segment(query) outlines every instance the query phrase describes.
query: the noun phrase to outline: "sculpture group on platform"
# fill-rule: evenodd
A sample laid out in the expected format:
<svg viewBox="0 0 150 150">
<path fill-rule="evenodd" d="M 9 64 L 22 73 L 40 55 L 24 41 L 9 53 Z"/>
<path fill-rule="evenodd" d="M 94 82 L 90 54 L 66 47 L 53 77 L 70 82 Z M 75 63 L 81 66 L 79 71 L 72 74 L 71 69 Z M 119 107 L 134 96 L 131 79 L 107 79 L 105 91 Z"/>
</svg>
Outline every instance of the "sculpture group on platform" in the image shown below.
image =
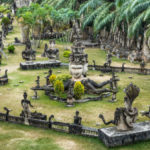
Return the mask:
<svg viewBox="0 0 150 150">
<path fill-rule="evenodd" d="M 60 100 L 67 103 L 67 106 L 73 106 L 73 103 L 76 102 L 83 102 L 87 101 L 94 100 L 93 98 L 86 99 L 81 99 L 79 100 L 75 98 L 74 91 L 74 86 L 77 81 L 80 81 L 82 85 L 83 83 L 85 93 L 89 94 L 89 93 L 98 95 L 99 96 L 95 99 L 99 101 L 102 97 L 102 93 L 103 94 L 106 96 L 110 95 L 107 93 L 113 93 L 112 101 L 115 102 L 115 99 L 117 91 L 117 83 L 119 80 L 113 71 L 112 78 L 109 80 L 105 81 L 101 83 L 97 83 L 87 77 L 88 65 L 88 55 L 84 53 L 84 47 L 80 41 L 81 36 L 79 33 L 78 29 L 74 29 L 76 34 L 73 35 L 74 40 L 75 40 L 71 49 L 72 51 L 71 55 L 70 53 L 69 66 L 69 71 L 72 76 L 72 78 L 64 82 L 64 90 L 67 95 L 67 96 L 65 99 L 60 97 L 54 96 L 55 95 L 54 87 L 51 83 L 50 85 L 49 79 L 52 74 L 52 71 L 50 70 L 49 74 L 46 78 L 46 85 L 42 85 L 40 87 L 38 83 L 37 82 L 38 81 L 39 83 L 39 78 L 37 81 L 36 79 L 36 84 L 38 85 L 32 88 L 30 88 L 34 91 L 35 95 L 34 97 L 37 97 L 37 90 L 44 90 L 46 94 L 47 95 L 51 97 L 49 98 Z M 45 49 L 45 50 L 42 56 L 47 56 L 52 52 L 48 52 L 54 49 L 53 48 L 55 43 L 53 41 L 51 44 L 51 48 L 50 50 L 46 44 Z M 110 88 L 105 88 L 103 87 L 107 85 L 110 85 Z M 112 57 L 109 54 L 108 59 Z M 52 57 L 55 58 L 56 60 L 56 57 Z"/>
</svg>

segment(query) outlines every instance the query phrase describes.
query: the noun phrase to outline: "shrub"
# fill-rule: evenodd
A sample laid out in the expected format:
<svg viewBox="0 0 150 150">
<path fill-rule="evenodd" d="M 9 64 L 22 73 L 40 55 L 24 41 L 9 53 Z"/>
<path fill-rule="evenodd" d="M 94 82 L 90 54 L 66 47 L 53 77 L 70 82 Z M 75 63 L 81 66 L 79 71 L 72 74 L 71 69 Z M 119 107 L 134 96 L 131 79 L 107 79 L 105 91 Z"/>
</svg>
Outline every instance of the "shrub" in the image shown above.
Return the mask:
<svg viewBox="0 0 150 150">
<path fill-rule="evenodd" d="M 10 19 L 7 17 L 3 17 L 1 23 L 5 25 L 6 26 L 8 26 L 10 23 Z"/>
<path fill-rule="evenodd" d="M 76 99 L 80 99 L 84 93 L 84 86 L 80 81 L 76 81 L 74 87 L 74 95 Z"/>
<path fill-rule="evenodd" d="M 66 50 L 65 52 L 64 50 L 63 57 L 69 58 L 71 53 L 71 51 L 70 50 Z"/>
<path fill-rule="evenodd" d="M 59 95 L 63 93 L 64 91 L 64 85 L 62 81 L 60 80 L 56 80 L 54 83 L 54 89 L 55 93 Z"/>
<path fill-rule="evenodd" d="M 71 75 L 65 74 L 59 76 L 58 75 L 57 80 L 62 80 L 64 82 L 70 79 L 71 79 Z"/>
<path fill-rule="evenodd" d="M 51 84 L 54 85 L 54 83 L 56 79 L 56 75 L 51 75 L 49 79 Z"/>
<path fill-rule="evenodd" d="M 8 48 L 9 53 L 14 53 L 15 49 L 14 45 L 9 45 Z"/>
</svg>

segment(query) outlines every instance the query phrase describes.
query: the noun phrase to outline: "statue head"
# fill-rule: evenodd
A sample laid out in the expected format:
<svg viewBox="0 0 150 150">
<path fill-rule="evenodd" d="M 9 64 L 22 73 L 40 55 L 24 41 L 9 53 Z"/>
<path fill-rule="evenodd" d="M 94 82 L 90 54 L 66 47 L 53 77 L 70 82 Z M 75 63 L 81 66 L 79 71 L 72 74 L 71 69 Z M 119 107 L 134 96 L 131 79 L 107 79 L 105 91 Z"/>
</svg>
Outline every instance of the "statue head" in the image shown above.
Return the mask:
<svg viewBox="0 0 150 150">
<path fill-rule="evenodd" d="M 72 64 L 70 64 L 69 67 L 70 72 L 73 77 L 73 78 L 78 79 L 82 77 L 84 68 L 83 65 L 78 64 L 80 65 Z"/>
<path fill-rule="evenodd" d="M 26 101 L 27 98 L 27 94 L 28 93 L 24 92 L 23 96 Z"/>
<path fill-rule="evenodd" d="M 126 110 L 130 110 L 128 111 L 132 110 L 132 106 L 133 102 L 139 94 L 140 90 L 135 84 L 134 86 L 131 82 L 131 84 L 129 84 L 125 90 L 126 95 L 124 99 L 125 105 L 125 107 L 128 109 Z"/>
</svg>

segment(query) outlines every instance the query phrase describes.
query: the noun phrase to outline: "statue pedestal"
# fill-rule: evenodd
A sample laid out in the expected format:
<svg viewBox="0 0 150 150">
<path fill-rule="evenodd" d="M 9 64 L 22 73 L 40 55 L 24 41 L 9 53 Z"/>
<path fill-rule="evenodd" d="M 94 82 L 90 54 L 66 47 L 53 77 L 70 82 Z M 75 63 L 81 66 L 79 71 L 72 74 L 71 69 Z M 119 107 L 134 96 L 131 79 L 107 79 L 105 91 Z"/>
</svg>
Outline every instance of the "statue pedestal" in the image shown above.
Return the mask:
<svg viewBox="0 0 150 150">
<path fill-rule="evenodd" d="M 20 68 L 23 70 L 40 69 L 44 69 L 54 67 L 59 67 L 61 64 L 61 62 L 56 60 L 57 61 L 37 61 L 33 62 L 35 61 L 31 62 L 33 61 L 25 62 L 21 62 L 20 64 Z"/>
<path fill-rule="evenodd" d="M 99 133 L 98 136 L 99 134 L 99 139 L 103 141 L 104 144 L 108 147 L 113 147 L 125 145 L 130 144 L 132 144 L 139 141 L 143 141 L 150 140 L 150 122 L 142 122 L 138 123 L 135 123 L 134 125 L 134 129 L 130 131 L 117 131 L 116 127 L 112 127 L 99 129 Z"/>
</svg>

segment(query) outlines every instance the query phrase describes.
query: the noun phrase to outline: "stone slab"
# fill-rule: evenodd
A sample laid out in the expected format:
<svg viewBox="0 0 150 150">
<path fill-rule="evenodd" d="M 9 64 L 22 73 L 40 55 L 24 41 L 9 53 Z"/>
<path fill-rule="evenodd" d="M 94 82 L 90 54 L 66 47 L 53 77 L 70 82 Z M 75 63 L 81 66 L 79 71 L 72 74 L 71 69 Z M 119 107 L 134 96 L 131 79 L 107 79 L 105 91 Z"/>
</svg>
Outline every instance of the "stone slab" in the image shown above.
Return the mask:
<svg viewBox="0 0 150 150">
<path fill-rule="evenodd" d="M 135 123 L 134 125 L 134 129 L 130 131 L 124 131 L 120 132 L 122 131 L 117 131 L 116 127 L 112 127 L 99 129 L 99 139 L 103 141 L 104 144 L 108 147 L 113 147 L 125 145 L 132 144 L 139 141 L 143 141 L 150 140 L 150 122 L 141 122 L 139 123 Z"/>
<path fill-rule="evenodd" d="M 44 69 L 54 67 L 58 67 L 62 64 L 61 63 L 60 61 L 37 61 L 33 62 L 29 61 L 31 62 L 21 62 L 20 64 L 20 68 L 23 70 L 40 69 Z"/>
</svg>

